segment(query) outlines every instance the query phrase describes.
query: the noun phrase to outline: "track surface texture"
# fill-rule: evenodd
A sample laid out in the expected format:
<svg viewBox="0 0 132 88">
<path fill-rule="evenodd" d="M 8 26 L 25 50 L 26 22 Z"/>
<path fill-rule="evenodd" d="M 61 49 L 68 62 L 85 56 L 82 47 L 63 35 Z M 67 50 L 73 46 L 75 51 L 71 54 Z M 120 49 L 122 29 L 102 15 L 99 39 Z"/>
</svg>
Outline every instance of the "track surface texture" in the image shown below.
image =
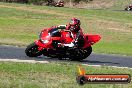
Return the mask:
<svg viewBox="0 0 132 88">
<path fill-rule="evenodd" d="M 100 54 L 92 53 L 90 56 L 81 62 L 73 61 L 71 62 L 76 63 L 76 62 L 79 63 L 91 65 L 99 65 L 114 66 L 124 67 L 128 67 L 132 68 L 132 56 L 124 56 L 114 55 L 104 54 Z M 9 46 L 2 46 L 1 44 L 0 49 L 0 59 L 3 59 L 1 60 L 6 59 L 4 60 L 9 59 L 13 59 L 24 60 L 28 60 L 43 61 L 59 61 L 70 62 L 67 60 L 59 60 L 56 58 L 49 58 L 42 56 L 34 58 L 31 58 L 25 55 L 24 50 L 25 52 L 25 47 L 21 47 Z"/>
</svg>

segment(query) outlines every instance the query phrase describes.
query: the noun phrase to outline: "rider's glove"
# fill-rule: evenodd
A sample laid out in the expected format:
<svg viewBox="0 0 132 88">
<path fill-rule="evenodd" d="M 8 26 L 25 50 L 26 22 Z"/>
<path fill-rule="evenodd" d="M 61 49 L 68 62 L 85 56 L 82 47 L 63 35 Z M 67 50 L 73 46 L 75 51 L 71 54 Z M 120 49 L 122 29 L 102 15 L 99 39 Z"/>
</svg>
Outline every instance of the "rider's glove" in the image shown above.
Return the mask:
<svg viewBox="0 0 132 88">
<path fill-rule="evenodd" d="M 66 29 L 66 25 L 60 25 L 56 27 L 59 29 Z"/>
</svg>

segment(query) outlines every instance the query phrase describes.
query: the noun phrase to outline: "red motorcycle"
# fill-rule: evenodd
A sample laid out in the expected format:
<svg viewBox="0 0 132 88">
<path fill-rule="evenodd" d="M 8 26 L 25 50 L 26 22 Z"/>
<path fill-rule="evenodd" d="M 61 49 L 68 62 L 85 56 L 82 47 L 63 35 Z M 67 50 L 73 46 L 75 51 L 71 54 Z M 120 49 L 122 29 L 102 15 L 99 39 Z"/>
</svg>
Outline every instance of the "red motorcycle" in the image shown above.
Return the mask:
<svg viewBox="0 0 132 88">
<path fill-rule="evenodd" d="M 130 5 L 126 7 L 125 10 L 128 11 L 132 11 L 132 5 Z"/>
<path fill-rule="evenodd" d="M 63 44 L 67 44 L 72 42 L 73 38 L 72 36 L 72 32 L 68 30 L 62 29 L 60 29 L 56 27 L 52 27 L 47 29 L 42 30 L 39 37 L 40 37 L 39 40 L 37 40 L 33 43 L 28 46 L 27 47 L 25 51 L 26 55 L 30 57 L 35 57 L 39 56 L 43 54 L 45 56 L 55 58 L 61 59 L 65 58 L 69 58 L 71 60 L 78 60 L 78 61 L 82 60 L 86 58 L 90 55 L 92 51 L 92 47 L 90 47 L 101 39 L 100 35 L 84 34 L 84 36 L 80 36 L 78 39 L 78 42 L 75 44 L 79 45 L 77 47 L 73 47 L 63 46 Z"/>
<path fill-rule="evenodd" d="M 62 7 L 64 7 L 64 2 L 63 1 L 57 2 L 56 2 L 52 1 L 54 2 L 49 2 L 45 5 L 49 6 Z"/>
<path fill-rule="evenodd" d="M 55 5 L 53 6 L 58 7 L 64 7 L 64 2 L 62 1 L 60 2 L 55 3 Z"/>
</svg>

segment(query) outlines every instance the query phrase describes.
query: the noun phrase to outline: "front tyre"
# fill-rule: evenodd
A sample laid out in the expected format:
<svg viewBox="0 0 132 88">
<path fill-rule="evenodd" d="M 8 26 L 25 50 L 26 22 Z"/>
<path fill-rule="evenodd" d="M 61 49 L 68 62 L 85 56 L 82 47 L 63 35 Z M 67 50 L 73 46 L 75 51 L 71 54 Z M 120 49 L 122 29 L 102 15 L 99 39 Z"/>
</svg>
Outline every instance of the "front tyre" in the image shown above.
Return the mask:
<svg viewBox="0 0 132 88">
<path fill-rule="evenodd" d="M 38 45 L 34 44 L 36 43 L 31 43 L 33 44 L 28 45 L 25 51 L 26 55 L 30 57 L 36 57 L 42 55 L 42 51 L 39 51 L 38 49 Z"/>
</svg>

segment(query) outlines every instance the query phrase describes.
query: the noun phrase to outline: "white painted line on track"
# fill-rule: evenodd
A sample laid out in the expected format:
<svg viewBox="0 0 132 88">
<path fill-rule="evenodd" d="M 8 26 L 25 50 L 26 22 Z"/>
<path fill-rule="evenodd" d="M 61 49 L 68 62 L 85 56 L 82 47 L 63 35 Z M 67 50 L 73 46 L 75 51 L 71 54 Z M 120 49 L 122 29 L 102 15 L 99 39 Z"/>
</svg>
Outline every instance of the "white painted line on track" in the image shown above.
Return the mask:
<svg viewBox="0 0 132 88">
<path fill-rule="evenodd" d="M 33 63 L 49 63 L 49 61 L 42 61 L 30 60 L 26 60 L 14 59 L 0 59 L 0 61 L 5 62 L 20 62 Z"/>
<path fill-rule="evenodd" d="M 36 61 L 36 60 L 20 60 L 20 59 L 2 59 L 0 58 L 0 60 L 1 62 L 24 62 L 24 63 L 50 63 L 49 61 Z M 132 69 L 132 68 L 129 68 L 129 67 L 119 67 L 119 66 L 107 66 L 107 67 L 122 68 L 122 69 L 125 69 L 126 68 L 126 69 Z M 89 65 L 89 64 L 81 64 L 86 66 L 100 67 L 105 65 Z M 106 65 L 105 66 L 106 66 Z"/>
<path fill-rule="evenodd" d="M 132 69 L 132 68 L 126 67 L 113 66 L 109 66 L 105 65 L 105 66 L 109 67 L 117 68 L 126 69 L 124 68 L 128 69 Z M 82 64 L 83 65 L 88 66 L 99 67 L 104 66 L 104 65 L 94 65 Z"/>
<path fill-rule="evenodd" d="M 100 65 L 91 65 L 87 64 L 83 64 L 81 65 L 89 66 L 100 67 L 102 66 Z"/>
</svg>

